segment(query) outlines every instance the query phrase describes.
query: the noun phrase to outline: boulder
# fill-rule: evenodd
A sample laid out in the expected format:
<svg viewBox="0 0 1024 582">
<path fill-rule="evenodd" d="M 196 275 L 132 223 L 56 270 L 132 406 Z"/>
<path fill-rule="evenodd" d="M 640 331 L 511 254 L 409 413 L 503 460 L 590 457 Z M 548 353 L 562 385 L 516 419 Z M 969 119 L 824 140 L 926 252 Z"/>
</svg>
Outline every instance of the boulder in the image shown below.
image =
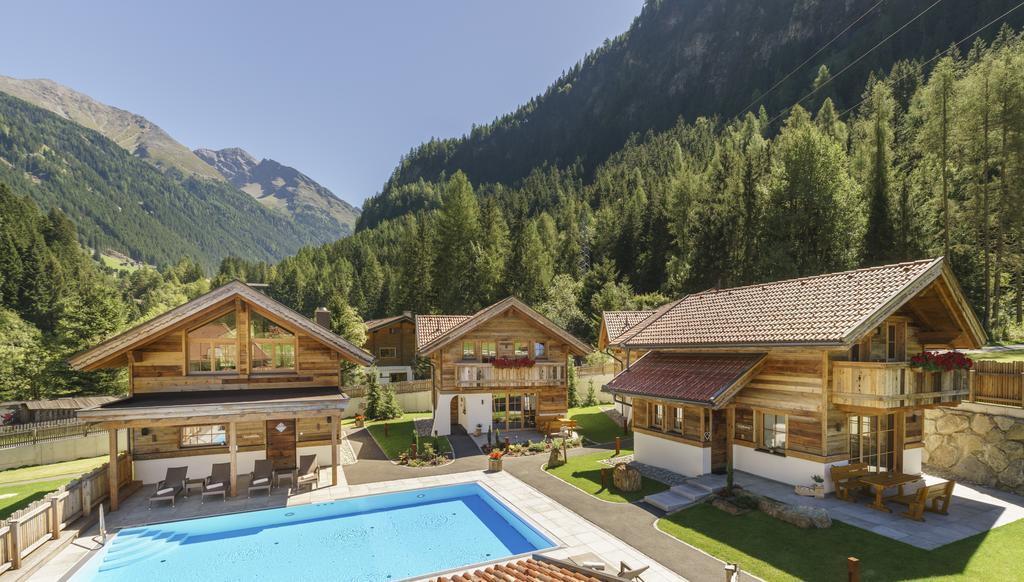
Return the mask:
<svg viewBox="0 0 1024 582">
<path fill-rule="evenodd" d="M 1006 431 L 1006 438 L 1010 440 L 1020 441 L 1024 441 L 1024 422 L 1017 422 Z"/>
<path fill-rule="evenodd" d="M 826 528 L 832 525 L 831 519 L 827 511 L 821 508 L 802 506 L 793 506 L 767 499 L 762 498 L 759 503 L 759 510 L 772 517 L 804 529 L 815 528 Z"/>
<path fill-rule="evenodd" d="M 933 450 L 937 448 L 943 444 L 945 440 L 944 436 L 936 434 L 929 434 L 924 440 L 925 449 L 929 450 Z"/>
<path fill-rule="evenodd" d="M 1000 430 L 1005 431 L 1009 429 L 1016 423 L 1016 419 L 1011 417 L 1003 416 L 994 416 L 993 420 L 995 424 Z"/>
<path fill-rule="evenodd" d="M 995 472 L 987 465 L 972 454 L 963 458 L 951 469 L 954 474 L 962 476 L 965 480 L 985 485 L 993 485 L 995 482 Z"/>
<path fill-rule="evenodd" d="M 1005 440 L 997 444 L 1000 450 L 1007 454 L 1011 459 L 1024 458 L 1024 443 L 1013 441 L 1005 441 Z"/>
<path fill-rule="evenodd" d="M 720 497 L 716 497 L 712 500 L 711 505 L 716 508 L 732 515 L 741 515 L 750 511 L 749 510 L 738 506 L 725 498 Z"/>
<path fill-rule="evenodd" d="M 970 423 L 965 415 L 950 412 L 936 419 L 935 426 L 935 431 L 939 434 L 951 434 L 960 432 L 967 428 Z"/>
<path fill-rule="evenodd" d="M 1003 471 L 1009 463 L 1009 459 L 1006 454 L 995 445 L 991 444 L 987 444 L 981 451 L 979 455 L 979 459 L 991 468 L 997 473 Z"/>
<path fill-rule="evenodd" d="M 546 467 L 550 469 L 563 465 L 565 462 L 561 453 L 561 449 L 557 447 L 552 447 Z"/>
<path fill-rule="evenodd" d="M 1016 459 L 1009 463 L 1009 465 L 999 474 L 998 479 L 999 484 L 1009 488 L 1016 488 L 1024 486 L 1024 459 Z"/>
<path fill-rule="evenodd" d="M 985 435 L 992 429 L 994 424 L 992 420 L 992 417 L 987 414 L 982 413 L 978 413 L 973 415 L 970 426 L 972 431 L 980 435 Z"/>
<path fill-rule="evenodd" d="M 935 419 L 930 417 L 927 414 L 924 420 L 924 434 L 930 434 L 934 433 L 936 429 L 935 426 Z"/>
<path fill-rule="evenodd" d="M 957 449 L 948 445 L 944 444 L 929 452 L 929 464 L 944 468 L 952 467 L 957 461 L 959 457 Z"/>
<path fill-rule="evenodd" d="M 979 436 L 969 433 L 956 433 L 952 438 L 954 444 L 959 450 L 961 456 L 965 456 L 981 450 L 985 445 L 984 440 Z"/>
<path fill-rule="evenodd" d="M 639 470 L 629 466 L 625 463 L 621 463 L 616 465 L 613 471 L 613 483 L 615 487 L 621 491 L 632 492 L 641 490 L 642 484 L 642 476 Z"/>
</svg>

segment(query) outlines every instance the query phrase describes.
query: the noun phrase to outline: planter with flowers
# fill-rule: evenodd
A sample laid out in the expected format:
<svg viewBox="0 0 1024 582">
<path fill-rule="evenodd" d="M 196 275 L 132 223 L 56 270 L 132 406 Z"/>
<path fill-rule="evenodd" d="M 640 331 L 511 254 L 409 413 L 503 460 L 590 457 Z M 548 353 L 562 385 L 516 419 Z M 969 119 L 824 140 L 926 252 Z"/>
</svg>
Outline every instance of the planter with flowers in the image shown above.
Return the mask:
<svg viewBox="0 0 1024 582">
<path fill-rule="evenodd" d="M 365 422 L 365 418 L 363 415 L 359 414 L 355 416 L 355 427 L 360 428 L 364 427 Z"/>
<path fill-rule="evenodd" d="M 824 478 L 819 475 L 812 475 L 813 485 L 795 485 L 795 493 L 802 496 L 812 496 L 819 499 L 824 498 L 825 493 L 824 484 Z"/>
<path fill-rule="evenodd" d="M 490 472 L 498 472 L 502 471 L 502 461 L 503 453 L 499 450 L 493 450 L 488 456 L 488 468 Z"/>
<path fill-rule="evenodd" d="M 536 362 L 534 359 L 527 357 L 497 357 L 492 360 L 491 363 L 494 368 L 508 369 L 509 368 L 526 368 L 533 367 Z"/>
<path fill-rule="evenodd" d="M 974 364 L 972 360 L 961 352 L 953 351 L 939 353 L 939 352 L 924 351 L 910 358 L 910 363 L 911 367 L 927 372 L 949 372 L 959 370 L 968 370 L 972 368 Z"/>
</svg>

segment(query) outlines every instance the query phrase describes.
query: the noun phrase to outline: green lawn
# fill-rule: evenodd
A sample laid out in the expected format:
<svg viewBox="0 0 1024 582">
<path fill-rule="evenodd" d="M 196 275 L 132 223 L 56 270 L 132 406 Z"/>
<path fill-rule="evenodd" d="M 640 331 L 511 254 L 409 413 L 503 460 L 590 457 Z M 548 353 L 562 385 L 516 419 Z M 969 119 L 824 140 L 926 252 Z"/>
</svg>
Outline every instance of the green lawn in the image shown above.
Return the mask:
<svg viewBox="0 0 1024 582">
<path fill-rule="evenodd" d="M 0 486 L 0 520 L 8 517 L 15 511 L 22 508 L 43 497 L 48 493 L 54 491 L 71 480 L 69 479 L 58 479 L 60 480 L 47 481 L 11 486 Z"/>
<path fill-rule="evenodd" d="M 996 351 L 978 352 L 974 352 L 969 355 L 974 360 L 982 360 L 1008 362 L 1013 361 L 1020 361 L 1024 360 L 1024 350 L 1019 349 L 1015 350 Z"/>
<path fill-rule="evenodd" d="M 606 414 L 601 410 L 608 405 L 575 408 L 569 409 L 569 417 L 577 422 L 578 432 L 587 440 L 593 443 L 601 444 L 614 442 L 616 436 L 631 437 L 633 433 L 623 434 L 622 427 L 617 424 Z"/>
<path fill-rule="evenodd" d="M 669 487 L 664 484 L 644 477 L 641 490 L 636 492 L 623 492 L 616 489 L 611 485 L 609 476 L 609 488 L 601 488 L 600 468 L 609 466 L 597 462 L 600 460 L 615 457 L 614 451 L 600 452 L 574 456 L 570 449 L 568 462 L 564 465 L 548 470 L 549 473 L 578 488 L 602 500 L 621 503 L 633 502 L 641 499 L 647 495 L 665 490 Z M 620 455 L 627 455 L 632 454 L 632 450 L 622 450 Z"/>
<path fill-rule="evenodd" d="M 78 475 L 86 473 L 106 462 L 110 458 L 106 455 L 70 461 L 45 465 L 32 466 L 0 471 L 0 485 L 17 482 L 49 478 L 67 475 Z"/>
<path fill-rule="evenodd" d="M 1024 555 L 1024 520 L 930 551 L 922 550 L 847 524 L 836 522 L 828 529 L 801 529 L 754 511 L 741 516 L 731 516 L 706 504 L 701 504 L 659 520 L 658 528 L 726 562 L 739 564 L 742 569 L 766 580 L 816 580 L 825 581 L 846 580 L 846 558 L 852 556 L 860 559 L 861 579 L 867 581 L 926 580 L 1020 580 Z"/>
<path fill-rule="evenodd" d="M 409 451 L 413 439 L 412 435 L 414 426 L 413 421 L 418 418 L 430 418 L 432 413 L 426 412 L 419 413 L 406 413 L 400 418 L 387 421 L 366 421 L 367 428 L 389 459 L 397 460 L 400 453 Z M 451 451 L 451 445 L 446 437 L 437 437 L 438 453 L 446 453 Z M 354 419 L 344 421 L 344 425 L 354 424 Z M 387 436 L 385 436 L 385 424 L 387 424 Z"/>
</svg>

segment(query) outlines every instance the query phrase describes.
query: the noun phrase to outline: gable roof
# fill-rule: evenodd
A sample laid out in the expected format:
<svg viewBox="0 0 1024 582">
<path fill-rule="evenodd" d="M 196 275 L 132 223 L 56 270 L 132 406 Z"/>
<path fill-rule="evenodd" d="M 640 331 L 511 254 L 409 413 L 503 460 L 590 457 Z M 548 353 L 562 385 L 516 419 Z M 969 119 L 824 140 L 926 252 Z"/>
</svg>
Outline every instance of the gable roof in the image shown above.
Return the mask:
<svg viewBox="0 0 1024 582">
<path fill-rule="evenodd" d="M 366 326 L 368 332 L 405 320 L 411 323 L 416 323 L 410 314 L 404 313 L 399 315 L 371 320 L 364 321 L 364 325 Z"/>
<path fill-rule="evenodd" d="M 518 311 L 521 315 L 565 342 L 578 356 L 591 352 L 590 346 L 555 324 L 516 297 L 508 297 L 471 315 L 447 315 L 417 316 L 417 354 L 424 355 L 430 353 L 446 345 L 510 309 Z"/>
<path fill-rule="evenodd" d="M 801 345 L 846 346 L 880 323 L 928 285 L 940 279 L 955 298 L 956 310 L 961 312 L 968 336 L 975 345 L 984 344 L 985 336 L 980 324 L 965 300 L 954 276 L 941 258 L 902 263 L 720 290 L 710 290 L 690 295 L 660 308 L 658 312 L 617 339 L 619 345 L 636 348 L 760 346 L 767 345 Z"/>
<path fill-rule="evenodd" d="M 650 352 L 617 375 L 604 387 L 605 391 L 632 396 L 643 396 L 718 408 L 726 404 L 731 397 L 746 385 L 766 358 L 765 353 L 738 353 L 734 354 L 710 352 L 696 353 Z"/>
<path fill-rule="evenodd" d="M 138 347 L 157 336 L 177 328 L 183 320 L 229 305 L 237 297 L 252 305 L 259 307 L 281 320 L 338 352 L 349 361 L 367 366 L 373 362 L 372 355 L 279 302 L 241 282 L 236 280 L 181 305 L 88 349 L 69 357 L 69 364 L 77 370 L 92 370 L 100 368 L 112 358 Z"/>
<path fill-rule="evenodd" d="M 625 310 L 621 311 L 602 311 L 602 334 L 601 341 L 607 344 L 614 344 L 616 339 L 631 328 L 642 322 L 654 313 L 654 310 Z"/>
</svg>

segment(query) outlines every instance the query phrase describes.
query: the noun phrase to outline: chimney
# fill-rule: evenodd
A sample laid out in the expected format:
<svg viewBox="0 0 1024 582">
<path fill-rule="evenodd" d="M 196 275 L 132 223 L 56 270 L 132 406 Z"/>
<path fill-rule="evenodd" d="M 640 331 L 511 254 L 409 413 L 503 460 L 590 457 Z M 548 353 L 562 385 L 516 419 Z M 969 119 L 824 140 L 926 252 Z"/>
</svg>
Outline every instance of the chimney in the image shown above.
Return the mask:
<svg viewBox="0 0 1024 582">
<path fill-rule="evenodd" d="M 403 315 L 406 317 L 411 318 L 409 319 L 413 318 L 413 314 L 412 311 L 403 311 Z"/>
<path fill-rule="evenodd" d="M 315 310 L 314 317 L 314 321 L 319 325 L 327 329 L 331 329 L 331 311 L 325 307 L 320 307 Z"/>
</svg>

